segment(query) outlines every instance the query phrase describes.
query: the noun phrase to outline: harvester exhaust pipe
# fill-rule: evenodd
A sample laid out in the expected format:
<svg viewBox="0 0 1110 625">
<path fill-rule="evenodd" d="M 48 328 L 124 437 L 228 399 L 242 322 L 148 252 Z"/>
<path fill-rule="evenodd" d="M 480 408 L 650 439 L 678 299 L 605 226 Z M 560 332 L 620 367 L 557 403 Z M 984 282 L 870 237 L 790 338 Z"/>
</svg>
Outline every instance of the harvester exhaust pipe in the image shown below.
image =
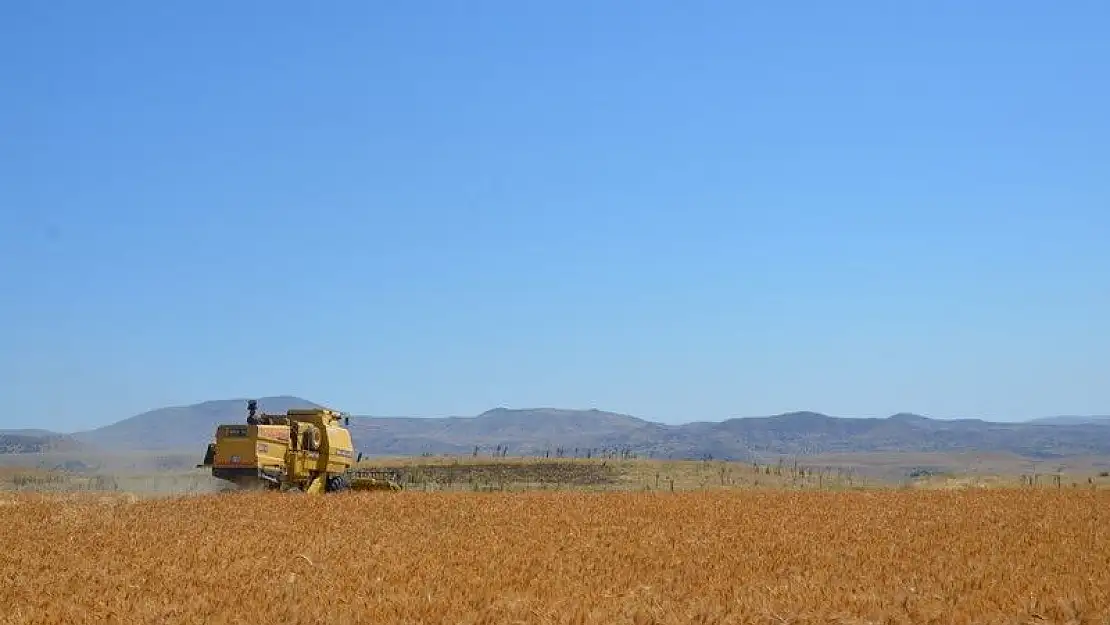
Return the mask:
<svg viewBox="0 0 1110 625">
<path fill-rule="evenodd" d="M 257 421 L 256 412 L 257 414 L 257 401 L 252 399 L 248 401 L 248 411 L 247 424 L 255 424 Z"/>
</svg>

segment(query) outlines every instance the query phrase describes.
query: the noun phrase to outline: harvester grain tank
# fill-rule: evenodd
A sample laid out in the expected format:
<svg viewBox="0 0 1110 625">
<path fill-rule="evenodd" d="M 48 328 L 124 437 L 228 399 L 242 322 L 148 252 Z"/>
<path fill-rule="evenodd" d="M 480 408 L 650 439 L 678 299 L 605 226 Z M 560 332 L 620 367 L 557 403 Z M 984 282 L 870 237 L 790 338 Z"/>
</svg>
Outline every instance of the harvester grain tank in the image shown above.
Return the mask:
<svg viewBox="0 0 1110 625">
<path fill-rule="evenodd" d="M 325 408 L 289 409 L 283 414 L 268 414 L 258 411 L 257 400 L 249 400 L 246 422 L 239 424 L 222 424 L 217 426 L 214 441 L 208 445 L 204 460 L 198 467 L 210 468 L 213 477 L 247 488 L 259 487 L 280 490 L 298 490 L 311 494 L 349 490 L 400 490 L 400 481 L 395 473 L 386 471 L 367 471 L 356 468 L 361 455 L 356 456 L 352 438 L 348 429 L 350 416 Z"/>
</svg>

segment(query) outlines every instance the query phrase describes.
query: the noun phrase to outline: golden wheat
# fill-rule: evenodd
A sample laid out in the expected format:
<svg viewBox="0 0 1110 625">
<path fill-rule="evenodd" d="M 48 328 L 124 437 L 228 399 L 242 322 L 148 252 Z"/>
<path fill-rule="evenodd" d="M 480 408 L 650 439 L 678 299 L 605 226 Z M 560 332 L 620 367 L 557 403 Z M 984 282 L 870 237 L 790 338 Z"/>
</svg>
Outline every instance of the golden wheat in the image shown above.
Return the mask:
<svg viewBox="0 0 1110 625">
<path fill-rule="evenodd" d="M 1110 623 L 1110 494 L 1103 490 L 1013 490 L 969 491 L 599 493 L 350 493 L 319 498 L 260 493 L 149 501 L 33 495 L 5 495 L 0 514 L 5 539 L 0 558 L 0 623 L 465 623 L 903 623 Z"/>
</svg>

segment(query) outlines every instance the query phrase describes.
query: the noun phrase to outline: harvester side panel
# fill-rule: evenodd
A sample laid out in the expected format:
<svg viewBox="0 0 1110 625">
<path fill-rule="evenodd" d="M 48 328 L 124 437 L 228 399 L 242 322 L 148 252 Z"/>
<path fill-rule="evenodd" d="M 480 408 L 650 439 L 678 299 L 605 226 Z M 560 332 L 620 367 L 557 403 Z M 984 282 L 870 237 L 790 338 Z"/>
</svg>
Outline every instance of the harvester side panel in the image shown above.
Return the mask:
<svg viewBox="0 0 1110 625">
<path fill-rule="evenodd" d="M 257 463 L 258 467 L 276 471 L 281 470 L 285 462 L 285 456 L 289 446 L 290 432 L 289 426 L 281 425 L 260 425 L 251 427 L 256 428 L 256 447 Z"/>
<path fill-rule="evenodd" d="M 326 434 L 323 438 L 323 445 L 320 453 L 326 460 L 325 469 L 329 475 L 337 475 L 343 473 L 352 467 L 355 463 L 352 437 L 347 429 L 340 427 L 330 426 L 325 429 Z"/>
</svg>

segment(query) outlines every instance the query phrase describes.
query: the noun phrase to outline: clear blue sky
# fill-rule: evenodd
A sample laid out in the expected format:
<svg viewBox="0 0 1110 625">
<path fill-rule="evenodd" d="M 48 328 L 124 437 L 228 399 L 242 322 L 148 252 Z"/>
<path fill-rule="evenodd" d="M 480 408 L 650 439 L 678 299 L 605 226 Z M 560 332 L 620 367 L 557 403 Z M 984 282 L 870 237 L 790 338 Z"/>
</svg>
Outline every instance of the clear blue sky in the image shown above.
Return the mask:
<svg viewBox="0 0 1110 625">
<path fill-rule="evenodd" d="M 899 411 L 1006 419 L 1069 413 L 1110 413 L 1110 66 L 1110 3 L 945 0 L 919 3 L 559 2 L 10 2 L 0 8 L 0 325 L 1 427 L 86 428 L 161 406 L 232 397 L 293 393 L 360 415 L 474 414 L 492 407 L 596 407 L 671 422 L 809 409 L 845 416 L 882 416 Z"/>
</svg>

